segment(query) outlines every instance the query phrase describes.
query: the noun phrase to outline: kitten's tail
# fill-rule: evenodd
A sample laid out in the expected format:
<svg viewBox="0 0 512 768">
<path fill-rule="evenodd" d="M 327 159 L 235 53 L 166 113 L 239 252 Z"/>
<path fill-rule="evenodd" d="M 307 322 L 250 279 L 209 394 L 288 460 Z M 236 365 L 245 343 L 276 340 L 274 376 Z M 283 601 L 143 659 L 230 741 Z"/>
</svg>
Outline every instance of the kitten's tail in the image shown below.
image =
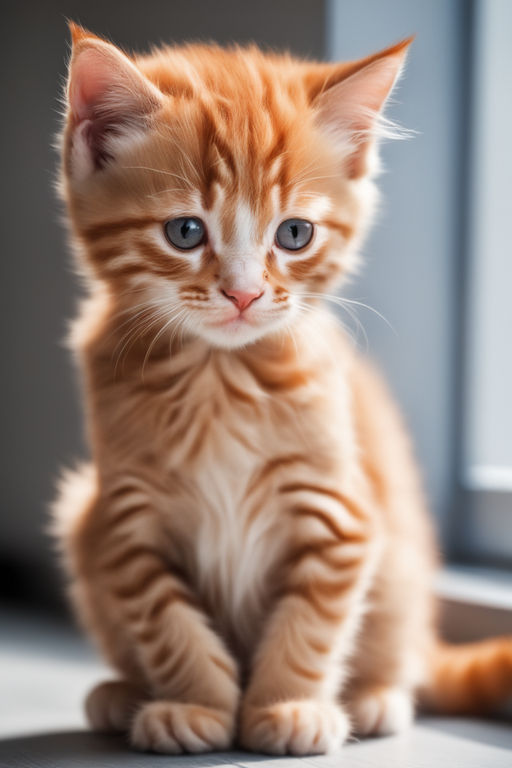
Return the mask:
<svg viewBox="0 0 512 768">
<path fill-rule="evenodd" d="M 483 714 L 494 710 L 512 698 L 512 636 L 492 639 L 461 645 L 450 645 L 438 641 L 432 654 L 430 681 L 422 692 L 420 700 L 427 709 L 450 714 Z"/>
</svg>

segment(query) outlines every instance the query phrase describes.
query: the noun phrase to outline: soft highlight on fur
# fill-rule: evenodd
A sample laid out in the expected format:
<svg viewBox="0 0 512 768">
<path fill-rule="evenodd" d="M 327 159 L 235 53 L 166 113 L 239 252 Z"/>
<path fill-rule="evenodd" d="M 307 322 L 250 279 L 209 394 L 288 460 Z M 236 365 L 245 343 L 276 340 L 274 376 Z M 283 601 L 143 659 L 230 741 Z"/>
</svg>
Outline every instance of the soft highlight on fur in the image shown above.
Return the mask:
<svg viewBox="0 0 512 768">
<path fill-rule="evenodd" d="M 378 137 L 384 124 L 381 110 L 402 68 L 409 40 L 357 62 L 327 65 L 249 49 L 196 45 L 156 50 L 145 56 L 128 56 L 110 43 L 74 25 L 62 146 L 61 193 L 67 204 L 73 249 L 89 290 L 71 337 L 83 375 L 92 462 L 64 474 L 55 508 L 55 527 L 65 558 L 77 614 L 119 676 L 92 690 L 85 707 L 94 729 L 127 731 L 134 747 L 168 753 L 220 750 L 236 743 L 259 752 L 302 755 L 337 750 L 349 734 L 393 734 L 411 723 L 416 697 L 442 711 L 482 711 L 498 704 L 512 691 L 512 642 L 507 638 L 459 650 L 437 643 L 431 582 L 438 558 L 411 450 L 399 416 L 378 374 L 355 351 L 321 301 L 358 267 L 358 251 L 375 209 Z M 202 220 L 207 235 L 197 248 L 182 252 L 165 237 L 165 222 L 182 216 Z M 295 252 L 286 251 L 275 238 L 279 224 L 293 218 L 313 223 L 312 241 Z"/>
</svg>

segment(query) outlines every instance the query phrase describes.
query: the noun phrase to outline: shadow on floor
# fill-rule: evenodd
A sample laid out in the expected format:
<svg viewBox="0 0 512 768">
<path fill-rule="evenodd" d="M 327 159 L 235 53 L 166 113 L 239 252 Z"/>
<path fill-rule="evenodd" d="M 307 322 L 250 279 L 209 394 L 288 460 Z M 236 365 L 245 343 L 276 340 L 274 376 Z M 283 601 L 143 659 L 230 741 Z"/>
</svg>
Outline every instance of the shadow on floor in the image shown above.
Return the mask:
<svg viewBox="0 0 512 768">
<path fill-rule="evenodd" d="M 105 768 L 157 768 L 169 765 L 172 759 L 172 768 L 204 768 L 215 767 L 236 768 L 241 760 L 245 763 L 256 763 L 270 758 L 248 753 L 211 753 L 203 755 L 174 756 L 138 753 L 132 750 L 122 736 L 96 734 L 86 731 L 70 731 L 21 736 L 0 740 L 0 768 L 91 768 L 92 764 Z"/>
</svg>

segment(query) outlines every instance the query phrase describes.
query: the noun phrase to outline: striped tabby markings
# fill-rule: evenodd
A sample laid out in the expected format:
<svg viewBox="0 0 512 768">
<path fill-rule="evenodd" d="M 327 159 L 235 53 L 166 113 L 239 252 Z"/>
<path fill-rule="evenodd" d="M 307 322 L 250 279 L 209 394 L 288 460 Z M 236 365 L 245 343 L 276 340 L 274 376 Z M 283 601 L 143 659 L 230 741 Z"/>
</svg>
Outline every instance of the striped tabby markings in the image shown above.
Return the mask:
<svg viewBox="0 0 512 768">
<path fill-rule="evenodd" d="M 192 275 L 190 266 L 186 259 L 174 255 L 169 251 L 161 249 L 154 244 L 149 238 L 133 236 L 130 240 L 129 245 L 136 250 L 136 256 L 126 254 L 123 250 L 123 244 L 117 244 L 91 249 L 91 257 L 96 266 L 104 270 L 109 277 L 116 278 L 122 278 L 146 272 L 168 279 L 178 279 Z"/>
<path fill-rule="evenodd" d="M 165 640 L 162 644 L 158 645 L 148 656 L 148 660 L 152 668 L 157 669 L 162 666 L 163 662 L 168 662 L 171 656 L 171 654 L 167 640 Z M 174 661 L 172 671 L 175 672 L 175 667 L 179 663 L 179 659 Z"/>
<path fill-rule="evenodd" d="M 209 654 L 211 661 L 224 672 L 228 676 L 234 681 L 238 680 L 237 679 L 237 675 L 236 671 L 233 666 L 229 666 L 226 662 L 221 659 L 213 654 Z"/>
<path fill-rule="evenodd" d="M 108 493 L 108 498 L 110 501 L 118 499 L 123 497 L 130 493 L 137 492 L 137 488 L 130 484 L 128 485 L 122 485 L 117 487 L 113 490 Z"/>
<path fill-rule="evenodd" d="M 275 457 L 266 462 L 263 467 L 255 472 L 247 488 L 247 496 L 251 495 L 256 490 L 276 472 L 296 464 L 303 464 L 307 466 L 310 464 L 310 459 L 303 454 L 295 453 Z"/>
<path fill-rule="evenodd" d="M 92 253 L 94 261 L 100 264 L 119 259 L 124 256 L 123 250 L 123 246 L 118 243 L 113 244 L 101 247 L 95 247 Z M 125 264 L 126 266 L 126 259 Z"/>
<path fill-rule="evenodd" d="M 284 599 L 291 598 L 297 598 L 307 604 L 322 619 L 327 623 L 338 623 L 343 619 L 343 614 L 339 609 L 334 609 L 326 605 L 327 601 L 334 598 L 340 598 L 353 589 L 353 583 L 336 583 L 317 581 L 298 585 L 287 584 L 280 592 L 278 596 Z"/>
<path fill-rule="evenodd" d="M 169 435 L 169 439 L 180 449 L 181 454 L 185 460 L 192 460 L 197 458 L 203 446 L 210 427 L 212 414 L 215 415 L 216 411 L 216 400 L 212 400 L 212 402 L 204 404 L 201 410 L 201 418 L 196 411 L 195 419 L 190 419 L 188 410 L 182 415 L 179 410 L 177 413 L 183 416 L 180 421 L 178 420 L 174 431 Z M 170 428 L 173 422 L 169 422 Z"/>
<path fill-rule="evenodd" d="M 352 238 L 354 234 L 354 230 L 352 226 L 342 222 L 330 219 L 319 222 L 323 225 L 330 229 L 333 229 L 339 233 L 346 241 Z"/>
<path fill-rule="evenodd" d="M 185 257 L 179 257 L 175 256 L 169 251 L 162 250 L 147 238 L 134 238 L 133 243 L 137 249 L 140 257 L 147 266 L 148 270 L 162 277 L 169 279 L 177 279 L 191 276 L 193 274 L 190 264 Z"/>
<path fill-rule="evenodd" d="M 107 525 L 112 527 L 119 526 L 129 521 L 139 517 L 150 515 L 151 513 L 150 509 L 148 509 L 147 503 L 142 504 L 134 504 L 118 509 L 111 513 L 111 517 Z"/>
<path fill-rule="evenodd" d="M 239 388 L 231 382 L 229 380 L 224 374 L 219 371 L 219 378 L 224 388 L 229 395 L 235 399 L 240 401 L 248 405 L 254 406 L 257 402 L 255 398 L 243 390 Z"/>
<path fill-rule="evenodd" d="M 295 370 L 285 375 L 278 369 L 273 376 L 265 375 L 265 372 L 254 365 L 245 360 L 244 363 L 247 369 L 261 388 L 270 392 L 283 392 L 289 390 L 294 390 L 306 385 L 310 378 L 310 373 L 303 370 Z"/>
<path fill-rule="evenodd" d="M 266 484 L 272 477 L 277 472 L 297 464 L 303 464 L 308 465 L 312 462 L 302 454 L 290 454 L 269 460 L 261 469 L 255 472 L 247 487 L 246 494 L 246 498 L 249 498 L 258 491 L 260 492 L 250 508 L 245 520 L 244 527 L 245 533 L 249 530 L 253 523 L 260 513 L 268 496 L 268 488 Z"/>
<path fill-rule="evenodd" d="M 124 551 L 114 556 L 103 565 L 103 569 L 107 571 L 117 571 L 121 570 L 128 565 L 133 565 L 134 562 L 141 562 L 145 559 L 149 558 L 153 560 L 156 559 L 161 561 L 161 556 L 156 548 L 145 545 L 134 544 Z"/>
<path fill-rule="evenodd" d="M 175 401 L 182 397 L 188 389 L 190 382 L 190 376 L 193 372 L 193 368 L 187 368 L 171 375 L 160 375 L 154 378 L 149 378 L 138 386 L 137 391 L 143 393 L 149 392 L 158 393 L 165 393 L 171 399 Z"/>
<path fill-rule="evenodd" d="M 198 424 L 197 432 L 186 454 L 186 460 L 190 461 L 194 461 L 199 455 L 205 443 L 206 429 L 202 424 Z"/>
<path fill-rule="evenodd" d="M 352 556 L 348 558 L 342 556 L 346 546 L 345 542 L 330 539 L 322 539 L 300 545 L 290 551 L 287 557 L 285 565 L 291 568 L 299 565 L 310 558 L 315 558 L 333 568 L 349 568 L 355 566 L 360 563 L 360 557 Z M 336 553 L 339 553 L 340 557 L 336 558 Z"/>
<path fill-rule="evenodd" d="M 141 574 L 137 575 L 136 579 L 127 584 L 120 587 L 112 588 L 116 597 L 122 600 L 131 600 L 141 596 L 141 594 L 146 594 L 159 582 L 167 578 L 168 574 L 162 567 L 156 564 L 150 564 L 147 570 Z"/>
<path fill-rule="evenodd" d="M 145 621 L 158 621 L 169 607 L 177 603 L 188 605 L 190 605 L 191 600 L 189 595 L 183 591 L 175 588 L 168 587 L 167 591 L 154 601 L 145 615 Z"/>
<path fill-rule="evenodd" d="M 278 266 L 277 259 L 273 250 L 272 249 L 267 252 L 265 259 L 265 263 L 266 271 L 270 277 L 276 280 L 282 281 L 286 279 L 284 274 L 280 271 Z"/>
<path fill-rule="evenodd" d="M 209 291 L 208 289 L 201 286 L 188 284 L 180 288 L 180 293 L 184 294 L 186 293 L 195 294 L 208 295 Z"/>
<path fill-rule="evenodd" d="M 209 290 L 201 286 L 187 284 L 187 285 L 179 287 L 179 298 L 185 302 L 197 302 L 204 303 L 209 301 Z"/>
<path fill-rule="evenodd" d="M 113 269 L 107 265 L 106 270 L 107 276 L 113 279 L 117 279 L 121 281 L 129 278 L 143 274 L 147 274 L 148 270 L 147 265 L 142 263 L 138 264 L 131 264 L 124 266 L 118 266 Z"/>
<path fill-rule="evenodd" d="M 325 487 L 310 483 L 305 483 L 297 482 L 293 483 L 284 484 L 277 489 L 281 493 L 291 493 L 303 491 L 309 491 L 321 495 L 327 496 L 337 501 L 350 512 L 351 515 L 358 520 L 364 522 L 368 522 L 368 513 L 348 497 L 335 489 Z"/>
<path fill-rule="evenodd" d="M 180 602 L 189 605 L 193 602 L 192 596 L 181 586 L 170 581 L 172 576 L 167 565 L 160 554 L 155 548 L 144 545 L 131 545 L 125 550 L 106 561 L 103 565 L 103 569 L 108 573 L 123 579 L 127 579 L 128 583 L 112 587 L 112 595 L 125 603 L 136 602 L 141 599 L 148 600 L 148 608 L 145 615 L 147 620 L 157 620 L 170 605 Z M 152 590 L 159 584 L 166 589 L 162 594 L 151 595 Z M 136 621 L 140 618 L 140 610 L 133 614 Z M 125 574 L 128 568 L 130 573 Z"/>
<path fill-rule="evenodd" d="M 321 655 L 326 655 L 332 650 L 330 646 L 315 639 L 310 637 L 306 638 L 307 643 L 312 649 L 312 650 Z"/>
<path fill-rule="evenodd" d="M 158 681 L 161 686 L 168 687 L 172 682 L 173 696 L 178 698 L 183 695 L 190 684 L 190 680 L 180 680 L 180 678 L 187 674 L 186 669 L 186 665 L 189 658 L 189 649 L 186 644 L 182 649 L 171 649 L 167 641 L 158 647 L 148 658 L 149 662 L 156 675 Z"/>
<path fill-rule="evenodd" d="M 302 677 L 312 681 L 318 682 L 324 679 L 324 673 L 321 671 L 309 669 L 305 667 L 293 658 L 288 648 L 285 650 L 284 660 L 288 668 L 294 673 L 300 677 Z"/>
<path fill-rule="evenodd" d="M 136 629 L 135 632 L 136 636 L 140 643 L 144 644 L 148 644 L 152 643 L 156 641 L 158 637 L 158 627 L 145 624 L 142 629 Z"/>
<path fill-rule="evenodd" d="M 235 440 L 237 442 L 241 445 L 250 453 L 257 453 L 257 447 L 251 444 L 249 440 L 245 436 L 242 431 L 238 430 L 232 423 L 228 423 L 225 425 L 227 430 Z"/>
<path fill-rule="evenodd" d="M 321 509 L 297 504 L 292 510 L 292 514 L 299 517 L 317 519 L 332 536 L 311 542 L 304 542 L 291 552 L 290 570 L 287 583 L 280 592 L 280 597 L 295 597 L 307 603 L 319 617 L 328 622 L 340 622 L 343 615 L 339 609 L 339 601 L 349 597 L 353 591 L 364 557 L 350 554 L 344 562 L 332 557 L 333 550 L 339 552 L 341 558 L 347 542 L 362 544 L 368 541 L 368 531 L 363 531 L 347 534 L 331 516 Z M 301 578 L 300 573 L 305 562 L 310 557 L 316 558 L 332 568 L 334 580 L 327 580 L 316 577 L 307 579 L 307 571 Z M 308 490 L 344 502 L 345 497 L 332 490 L 311 484 L 288 483 L 278 489 L 283 493 Z M 327 604 L 334 600 L 338 604 L 336 609 Z M 340 580 L 340 571 L 344 574 L 344 578 Z M 292 583 L 298 577 L 300 583 Z"/>
<path fill-rule="evenodd" d="M 111 235 L 117 235 L 133 229 L 137 230 L 144 229 L 152 225 L 159 223 L 163 223 L 158 218 L 146 216 L 144 217 L 134 217 L 111 221 L 106 221 L 81 229 L 79 234 L 85 239 L 91 241 L 95 241 Z"/>
<path fill-rule="evenodd" d="M 321 509 L 298 505 L 293 508 L 293 515 L 305 518 L 313 518 L 321 522 L 325 528 L 329 530 L 335 538 L 342 542 L 366 542 L 368 538 L 368 531 L 350 532 L 344 531 L 332 517 Z"/>
<path fill-rule="evenodd" d="M 91 249 L 90 255 L 94 264 L 105 273 L 108 277 L 122 279 L 143 273 L 148 271 L 148 267 L 140 258 L 124 253 L 122 244 L 116 244 L 111 246 Z"/>
<path fill-rule="evenodd" d="M 290 276 L 295 280 L 301 280 L 308 276 L 313 270 L 319 266 L 325 257 L 327 250 L 327 244 L 318 250 L 318 252 L 305 259 L 298 259 L 295 261 L 289 261 L 287 267 Z"/>
<path fill-rule="evenodd" d="M 186 294 L 180 291 L 180 298 L 183 302 L 190 303 L 196 302 L 205 303 L 209 302 L 209 296 L 200 294 Z"/>
</svg>

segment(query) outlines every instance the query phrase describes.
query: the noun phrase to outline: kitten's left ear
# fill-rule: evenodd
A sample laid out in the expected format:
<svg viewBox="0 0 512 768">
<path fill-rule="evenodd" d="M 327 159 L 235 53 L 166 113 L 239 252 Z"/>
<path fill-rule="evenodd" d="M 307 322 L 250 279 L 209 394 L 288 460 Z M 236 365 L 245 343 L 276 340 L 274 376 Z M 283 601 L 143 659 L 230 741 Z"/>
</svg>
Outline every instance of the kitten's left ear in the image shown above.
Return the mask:
<svg viewBox="0 0 512 768">
<path fill-rule="evenodd" d="M 334 65 L 328 65 L 329 69 L 310 74 L 308 83 L 311 102 L 316 114 L 316 121 L 320 128 L 326 131 L 346 147 L 346 170 L 349 178 L 357 178 L 364 175 L 368 169 L 368 152 L 377 137 L 378 119 L 386 101 L 403 68 L 408 48 L 412 41 L 411 37 L 391 47 L 359 61 Z"/>
<path fill-rule="evenodd" d="M 70 150 L 69 161 L 70 169 L 75 176 L 82 177 L 102 167 L 114 157 L 116 141 L 141 132 L 147 125 L 147 117 L 159 108 L 163 98 L 161 92 L 140 72 L 132 61 L 117 47 L 70 22 L 73 46 L 67 86 L 68 122 L 70 133 Z"/>
</svg>

